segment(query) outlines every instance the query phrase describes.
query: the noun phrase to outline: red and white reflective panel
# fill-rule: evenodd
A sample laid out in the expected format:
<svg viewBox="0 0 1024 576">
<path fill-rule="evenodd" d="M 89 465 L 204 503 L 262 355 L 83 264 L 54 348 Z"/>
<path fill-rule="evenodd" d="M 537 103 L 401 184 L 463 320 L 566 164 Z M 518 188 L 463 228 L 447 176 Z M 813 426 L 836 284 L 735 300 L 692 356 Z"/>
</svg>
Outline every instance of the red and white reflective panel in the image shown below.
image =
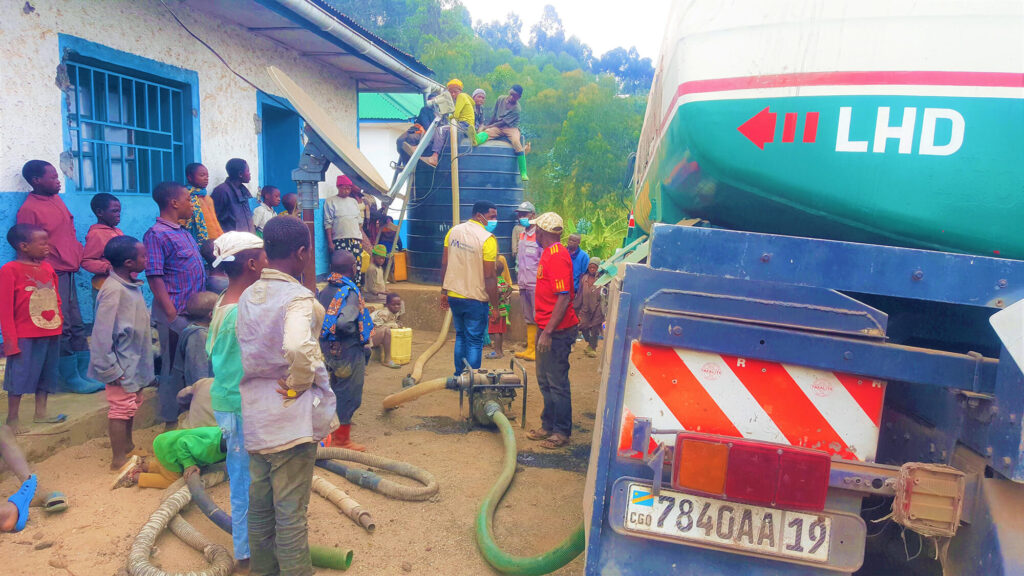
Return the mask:
<svg viewBox="0 0 1024 576">
<path fill-rule="evenodd" d="M 633 417 L 648 417 L 656 429 L 678 429 L 773 442 L 822 450 L 849 460 L 874 461 L 885 389 L 884 382 L 836 372 L 677 348 L 644 345 L 634 341 L 625 386 L 620 449 L 628 450 Z M 673 435 L 655 435 L 656 441 L 671 443 Z"/>
</svg>

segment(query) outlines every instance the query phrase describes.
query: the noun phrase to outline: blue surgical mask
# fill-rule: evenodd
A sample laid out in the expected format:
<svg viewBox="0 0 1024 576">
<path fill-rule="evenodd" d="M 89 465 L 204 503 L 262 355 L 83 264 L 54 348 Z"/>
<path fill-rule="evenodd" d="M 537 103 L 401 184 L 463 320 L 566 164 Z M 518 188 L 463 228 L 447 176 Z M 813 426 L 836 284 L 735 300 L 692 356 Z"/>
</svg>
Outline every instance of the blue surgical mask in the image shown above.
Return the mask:
<svg viewBox="0 0 1024 576">
<path fill-rule="evenodd" d="M 528 227 L 529 225 L 529 218 L 524 217 L 519 219 L 518 221 L 521 226 Z"/>
<path fill-rule="evenodd" d="M 486 225 L 485 228 L 488 232 L 493 232 L 496 228 L 498 222 L 495 218 L 495 220 L 488 220 Z"/>
</svg>

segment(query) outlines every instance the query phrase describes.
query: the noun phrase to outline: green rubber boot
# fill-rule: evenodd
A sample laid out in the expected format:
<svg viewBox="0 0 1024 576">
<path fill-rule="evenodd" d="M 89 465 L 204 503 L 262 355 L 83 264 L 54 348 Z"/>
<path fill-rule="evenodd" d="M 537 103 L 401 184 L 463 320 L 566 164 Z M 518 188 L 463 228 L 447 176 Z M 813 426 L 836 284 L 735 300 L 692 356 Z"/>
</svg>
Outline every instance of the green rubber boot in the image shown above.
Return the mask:
<svg viewBox="0 0 1024 576">
<path fill-rule="evenodd" d="M 527 170 L 525 154 L 519 154 L 517 158 L 518 165 L 522 181 L 525 182 L 529 180 L 527 173 Z"/>
</svg>

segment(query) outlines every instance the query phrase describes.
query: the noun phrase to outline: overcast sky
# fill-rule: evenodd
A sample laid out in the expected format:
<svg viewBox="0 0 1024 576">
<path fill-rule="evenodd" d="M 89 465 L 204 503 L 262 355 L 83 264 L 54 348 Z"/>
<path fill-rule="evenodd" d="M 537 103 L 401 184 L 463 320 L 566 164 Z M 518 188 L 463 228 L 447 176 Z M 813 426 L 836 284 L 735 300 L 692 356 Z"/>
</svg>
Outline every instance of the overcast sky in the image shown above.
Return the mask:
<svg viewBox="0 0 1024 576">
<path fill-rule="evenodd" d="M 575 35 L 592 48 L 595 56 L 599 56 L 616 47 L 628 48 L 635 45 L 641 57 L 650 57 L 654 62 L 658 53 L 671 0 L 634 0 L 630 3 L 624 3 L 620 0 L 518 0 L 511 2 L 496 0 L 462 0 L 463 5 L 467 7 L 475 24 L 479 20 L 486 22 L 497 20 L 503 21 L 507 13 L 516 12 L 523 22 L 523 42 L 528 42 L 530 28 L 540 20 L 545 5 L 550 4 L 554 6 L 562 21 L 567 37 Z"/>
</svg>

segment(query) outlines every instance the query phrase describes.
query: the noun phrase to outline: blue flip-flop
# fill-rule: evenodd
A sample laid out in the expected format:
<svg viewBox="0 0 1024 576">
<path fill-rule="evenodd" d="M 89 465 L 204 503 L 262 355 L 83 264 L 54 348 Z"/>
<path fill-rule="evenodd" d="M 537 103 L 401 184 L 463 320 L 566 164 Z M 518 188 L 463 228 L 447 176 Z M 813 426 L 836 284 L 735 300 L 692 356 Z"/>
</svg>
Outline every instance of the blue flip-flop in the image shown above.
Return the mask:
<svg viewBox="0 0 1024 576">
<path fill-rule="evenodd" d="M 19 532 L 24 529 L 27 523 L 29 514 L 29 506 L 35 494 L 37 487 L 37 477 L 33 474 L 26 479 L 16 493 L 7 499 L 17 507 L 19 514 L 18 521 L 13 532 Z"/>
<path fill-rule="evenodd" d="M 41 419 L 34 419 L 33 422 L 39 424 L 53 424 L 62 423 L 67 420 L 67 415 L 62 413 L 53 417 L 49 417 Z"/>
</svg>

